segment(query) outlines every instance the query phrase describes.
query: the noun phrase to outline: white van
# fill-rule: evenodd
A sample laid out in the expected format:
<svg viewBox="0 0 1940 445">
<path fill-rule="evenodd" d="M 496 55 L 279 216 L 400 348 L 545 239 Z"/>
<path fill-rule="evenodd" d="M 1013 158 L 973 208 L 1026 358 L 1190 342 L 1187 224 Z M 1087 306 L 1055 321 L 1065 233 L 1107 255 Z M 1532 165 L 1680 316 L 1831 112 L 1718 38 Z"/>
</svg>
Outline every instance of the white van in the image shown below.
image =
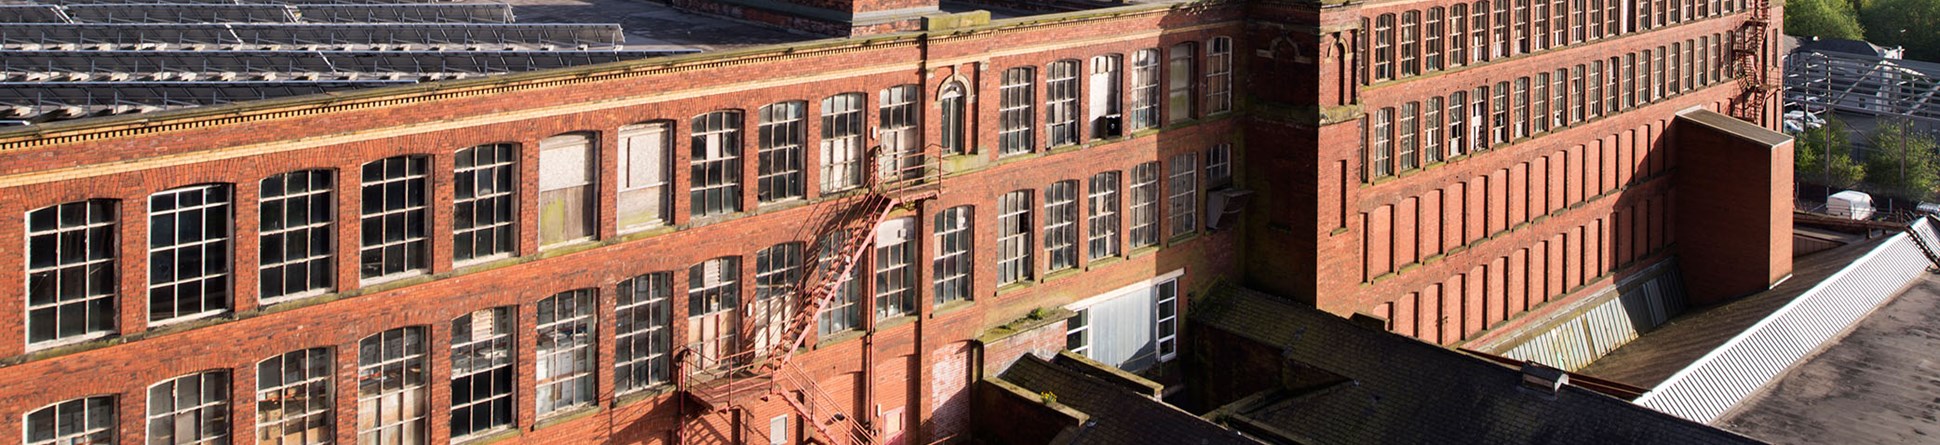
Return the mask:
<svg viewBox="0 0 1940 445">
<path fill-rule="evenodd" d="M 1857 220 L 1865 220 L 1870 218 L 1874 212 L 1872 198 L 1867 193 L 1851 190 L 1846 190 L 1831 195 L 1826 204 L 1826 212 L 1832 216 L 1841 217 Z"/>
</svg>

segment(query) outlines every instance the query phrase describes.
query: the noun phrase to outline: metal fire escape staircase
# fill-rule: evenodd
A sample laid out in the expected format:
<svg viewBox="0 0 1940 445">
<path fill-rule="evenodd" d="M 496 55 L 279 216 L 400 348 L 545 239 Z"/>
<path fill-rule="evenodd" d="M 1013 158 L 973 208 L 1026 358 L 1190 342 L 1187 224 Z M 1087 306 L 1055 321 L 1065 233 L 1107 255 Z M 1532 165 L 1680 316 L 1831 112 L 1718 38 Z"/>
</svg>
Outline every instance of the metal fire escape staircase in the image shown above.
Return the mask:
<svg viewBox="0 0 1940 445">
<path fill-rule="evenodd" d="M 941 170 L 934 157 L 919 153 L 887 154 L 878 147 L 872 149 L 863 174 L 864 189 L 822 207 L 808 221 L 807 231 L 816 234 L 813 252 L 835 252 L 818 267 L 807 267 L 792 295 L 798 299 L 794 307 L 774 322 L 785 323 L 778 330 L 768 326 L 758 328 L 770 333 L 747 336 L 738 352 L 710 358 L 704 350 L 687 347 L 676 353 L 675 384 L 691 403 L 699 407 L 699 414 L 723 413 L 779 398 L 789 406 L 800 420 L 818 434 L 813 440 L 832 445 L 868 445 L 876 443 L 876 432 L 867 420 L 845 413 L 840 402 L 818 386 L 814 378 L 793 362 L 794 356 L 816 332 L 817 315 L 838 296 L 864 256 L 873 250 L 876 229 L 896 208 L 939 195 Z M 680 443 L 689 442 L 682 426 Z"/>
<path fill-rule="evenodd" d="M 1771 18 L 1769 0 L 1752 0 L 1751 14 L 1734 35 L 1732 44 L 1733 58 L 1733 74 L 1738 77 L 1742 88 L 1739 96 L 1731 105 L 1732 116 L 1762 126 L 1771 93 L 1776 87 L 1771 73 L 1773 69 L 1764 61 Z"/>
</svg>

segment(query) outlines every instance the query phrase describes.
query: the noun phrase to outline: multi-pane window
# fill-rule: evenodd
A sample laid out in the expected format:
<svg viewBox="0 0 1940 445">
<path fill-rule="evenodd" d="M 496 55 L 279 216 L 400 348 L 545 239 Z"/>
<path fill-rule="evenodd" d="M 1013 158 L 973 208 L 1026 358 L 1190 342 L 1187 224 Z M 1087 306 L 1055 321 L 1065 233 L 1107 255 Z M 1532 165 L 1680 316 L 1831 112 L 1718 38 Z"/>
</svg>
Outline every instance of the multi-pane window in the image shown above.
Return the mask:
<svg viewBox="0 0 1940 445">
<path fill-rule="evenodd" d="M 694 216 L 706 216 L 740 212 L 741 182 L 741 144 L 742 117 L 740 111 L 724 110 L 700 115 L 692 119 L 690 147 L 690 213 Z"/>
<path fill-rule="evenodd" d="M 1586 78 L 1585 106 L 1589 117 L 1602 116 L 1604 107 L 1602 86 L 1603 82 L 1603 62 L 1600 60 L 1590 61 Z"/>
<path fill-rule="evenodd" d="M 1175 279 L 1162 282 L 1155 286 L 1155 310 L 1156 344 L 1159 361 L 1165 361 L 1173 359 L 1177 352 L 1177 333 L 1178 329 L 1177 312 L 1177 281 Z"/>
<path fill-rule="evenodd" d="M 428 431 L 426 422 L 429 394 L 426 389 L 427 365 L 424 329 L 420 327 L 404 327 L 390 330 L 363 338 L 359 343 L 357 427 L 360 445 L 411 445 L 427 443 Z"/>
<path fill-rule="evenodd" d="M 1551 34 L 1549 45 L 1553 47 L 1560 47 L 1568 44 L 1568 31 L 1569 29 L 1568 18 L 1569 9 L 1566 0 L 1542 0 L 1545 1 L 1551 1 L 1550 12 L 1552 14 L 1550 22 L 1551 25 L 1550 30 Z"/>
<path fill-rule="evenodd" d="M 597 166 L 596 145 L 591 135 L 582 133 L 552 136 L 540 142 L 538 224 L 540 246 L 549 245 L 591 238 L 594 234 L 597 208 L 595 182 Z"/>
<path fill-rule="evenodd" d="M 845 93 L 823 99 L 821 106 L 821 187 L 823 191 L 833 191 L 856 187 L 862 185 L 863 163 L 866 149 L 863 135 L 866 118 L 864 111 L 866 96 L 860 93 Z M 895 156 L 884 155 L 889 160 Z"/>
<path fill-rule="evenodd" d="M 1523 52 L 1532 52 L 1548 48 L 1551 44 L 1550 35 L 1551 28 L 1549 0 L 1534 0 L 1533 16 L 1533 26 L 1528 32 L 1532 38 L 1531 46 L 1524 47 Z"/>
<path fill-rule="evenodd" d="M 1424 27 L 1423 63 L 1425 71 L 1433 71 L 1440 70 L 1443 65 L 1443 38 L 1445 34 L 1444 23 L 1444 8 L 1435 6 L 1427 11 Z"/>
<path fill-rule="evenodd" d="M 1160 126 L 1159 105 L 1160 101 L 1159 90 L 1159 51 L 1155 49 L 1145 49 L 1134 52 L 1131 70 L 1131 101 L 1129 127 L 1134 130 Z"/>
<path fill-rule="evenodd" d="M 617 223 L 621 231 L 649 228 L 667 223 L 671 204 L 667 186 L 671 173 L 671 123 L 654 122 L 620 127 L 618 134 L 619 142 L 617 212 Z"/>
<path fill-rule="evenodd" d="M 1079 63 L 1075 60 L 1065 60 L 1051 63 L 1047 68 L 1045 111 L 1047 142 L 1047 148 L 1078 142 L 1077 116 L 1078 80 Z"/>
<path fill-rule="evenodd" d="M 1512 98 L 1513 103 L 1507 107 L 1512 111 L 1512 135 L 1514 139 L 1521 139 L 1530 135 L 1530 77 L 1520 77 L 1515 80 Z"/>
<path fill-rule="evenodd" d="M 1220 36 L 1209 40 L 1209 49 L 1207 54 L 1208 108 L 1208 113 L 1220 113 L 1230 111 L 1232 106 L 1232 72 L 1233 68 L 1232 51 L 1232 38 Z"/>
<path fill-rule="evenodd" d="M 24 445 L 103 445 L 116 443 L 116 420 L 114 398 L 109 396 L 98 396 L 60 402 L 28 413 L 24 420 Z"/>
<path fill-rule="evenodd" d="M 1467 50 L 1469 27 L 1469 19 L 1468 4 L 1456 4 L 1448 8 L 1447 20 L 1449 33 L 1446 47 L 1447 59 L 1447 66 L 1452 67 L 1465 65 L 1469 54 Z"/>
<path fill-rule="evenodd" d="M 794 313 L 796 285 L 800 282 L 803 263 L 804 245 L 798 241 L 779 244 L 757 251 L 754 281 L 755 300 L 745 317 L 752 326 L 753 342 L 757 354 L 765 351 L 785 340 L 785 329 Z"/>
<path fill-rule="evenodd" d="M 1538 29 L 1532 26 L 1530 12 L 1530 0 L 1514 0 L 1514 20 L 1513 25 L 1515 29 L 1513 35 L 1514 43 L 1513 48 L 1516 54 L 1526 54 L 1534 51 L 1531 44 L 1532 30 Z M 1540 36 L 1541 32 L 1533 34 Z M 1505 5 L 1509 0 L 1504 0 Z"/>
<path fill-rule="evenodd" d="M 1111 54 L 1092 57 L 1086 90 L 1087 98 L 1087 120 L 1090 124 L 1089 135 L 1091 139 L 1101 139 L 1120 136 L 1122 133 L 1120 104 L 1122 81 L 1120 74 L 1122 70 L 1122 55 Z"/>
<path fill-rule="evenodd" d="M 1711 60 L 1709 55 L 1710 43 L 1710 36 L 1700 36 L 1696 48 L 1696 58 L 1692 62 L 1696 65 L 1695 69 L 1696 83 L 1694 87 L 1708 85 L 1710 81 L 1709 70 L 1707 66 Z"/>
<path fill-rule="evenodd" d="M 569 408 L 590 404 L 594 401 L 595 384 L 594 377 L 596 362 L 593 358 L 595 326 L 594 315 L 595 291 L 589 288 L 558 293 L 537 303 L 536 376 L 537 415 L 542 416 Z"/>
<path fill-rule="evenodd" d="M 1470 123 L 1466 112 L 1467 104 L 1467 91 L 1457 91 L 1448 96 L 1446 115 L 1448 126 L 1447 158 L 1451 158 L 1465 154 L 1468 148 L 1467 144 L 1473 143 L 1473 139 L 1468 136 Z"/>
<path fill-rule="evenodd" d="M 1048 269 L 1052 271 L 1075 267 L 1077 263 L 1076 241 L 1077 237 L 1076 223 L 1077 217 L 1077 181 L 1059 181 L 1046 188 L 1044 194 L 1044 232 L 1043 237 L 1045 253 L 1048 260 Z"/>
<path fill-rule="evenodd" d="M 1000 198 L 1000 212 L 998 216 L 998 284 L 1003 285 L 1031 279 L 1033 266 L 1031 253 L 1033 249 L 1031 235 L 1034 230 L 1031 215 L 1031 190 L 1021 190 L 1007 193 Z"/>
<path fill-rule="evenodd" d="M 156 323 L 206 316 L 227 309 L 230 291 L 231 188 L 226 184 L 205 184 L 172 189 L 149 196 L 149 322 Z"/>
<path fill-rule="evenodd" d="M 859 278 L 861 267 L 852 267 L 848 274 L 840 277 L 840 281 L 830 298 L 817 315 L 818 336 L 823 337 L 860 328 L 862 324 Z M 821 246 L 818 253 L 816 277 L 836 277 L 840 271 L 834 269 L 838 257 L 844 254 L 847 239 L 845 233 L 838 232 L 825 235 L 820 241 Z"/>
<path fill-rule="evenodd" d="M 1157 245 L 1159 240 L 1159 215 L 1158 200 L 1159 194 L 1158 185 L 1160 174 L 1160 163 L 1156 161 L 1139 164 L 1133 168 L 1130 180 L 1130 202 L 1128 206 L 1129 221 L 1128 242 L 1131 248 L 1137 248 Z"/>
<path fill-rule="evenodd" d="M 1231 143 L 1219 143 L 1212 146 L 1208 149 L 1206 159 L 1206 167 L 1209 184 L 1222 185 L 1232 182 L 1232 156 Z"/>
<path fill-rule="evenodd" d="M 306 170 L 275 175 L 261 181 L 259 231 L 259 299 L 266 303 L 325 292 L 334 284 L 334 240 L 333 223 L 335 211 L 333 171 L 325 170 Z"/>
<path fill-rule="evenodd" d="M 1683 84 L 1680 69 L 1681 64 L 1682 42 L 1675 42 L 1670 45 L 1670 50 L 1667 55 L 1668 59 L 1666 78 L 1662 81 L 1668 84 L 1665 95 L 1676 94 L 1682 91 Z"/>
<path fill-rule="evenodd" d="M 428 158 L 421 156 L 397 156 L 362 165 L 361 188 L 361 228 L 360 277 L 366 279 L 393 276 L 426 269 L 429 255 L 426 206 L 429 192 L 426 187 Z"/>
<path fill-rule="evenodd" d="M 805 179 L 803 171 L 804 157 L 803 146 L 806 140 L 805 101 L 786 101 L 763 106 L 757 110 L 757 197 L 759 202 L 766 203 L 803 196 Z M 824 142 L 824 175 L 834 166 L 839 166 L 845 174 L 851 174 L 854 178 L 823 178 L 823 189 L 828 190 L 851 187 L 850 182 L 859 183 L 860 153 L 840 153 L 832 160 L 826 150 L 837 147 Z M 858 112 L 851 108 L 850 113 Z"/>
<path fill-rule="evenodd" d="M 1663 61 L 1664 57 L 1662 49 L 1654 51 L 1646 49 L 1642 58 L 1643 67 L 1640 69 L 1644 77 L 1640 86 L 1644 91 L 1639 94 L 1646 96 L 1640 101 L 1645 102 L 1655 101 L 1664 97 L 1664 79 L 1663 75 L 1664 69 Z"/>
<path fill-rule="evenodd" d="M 1636 53 L 1625 54 L 1621 74 L 1623 100 L 1621 109 L 1626 109 L 1634 107 L 1637 103 L 1636 89 Z"/>
<path fill-rule="evenodd" d="M 740 324 L 736 309 L 739 303 L 740 289 L 739 257 L 730 256 L 711 259 L 691 266 L 688 275 L 688 338 L 692 343 L 688 346 L 700 354 L 700 364 L 703 368 L 729 364 L 721 361 L 736 351 Z"/>
<path fill-rule="evenodd" d="M 26 336 L 28 345 L 42 345 L 59 340 L 91 338 L 110 334 L 115 328 L 117 281 L 117 254 L 115 201 L 99 199 L 73 202 L 41 208 L 27 213 L 26 268 Z M 94 437 L 90 433 L 76 437 Z"/>
<path fill-rule="evenodd" d="M 1572 43 L 1586 40 L 1585 30 L 1586 0 L 1571 0 L 1570 17 L 1570 35 Z"/>
<path fill-rule="evenodd" d="M 1494 5 L 1494 17 L 1491 23 L 1492 28 L 1493 58 L 1509 57 L 1512 43 L 1511 36 L 1511 0 L 1497 0 Z M 1526 23 L 1526 16 L 1524 21 L 1515 23 Z"/>
<path fill-rule="evenodd" d="M 1089 256 L 1093 260 L 1117 255 L 1119 251 L 1119 189 L 1120 171 L 1109 171 L 1096 174 L 1091 177 L 1087 197 L 1087 241 Z"/>
<path fill-rule="evenodd" d="M 1469 25 L 1469 57 L 1476 63 L 1491 60 L 1489 34 L 1491 30 L 1489 23 L 1490 13 L 1490 2 L 1485 0 L 1476 2 L 1471 10 L 1471 17 Z"/>
<path fill-rule="evenodd" d="M 1197 108 L 1195 91 L 1195 80 L 1197 76 L 1196 63 L 1196 46 L 1190 42 L 1171 46 L 1166 70 L 1168 78 L 1167 121 L 1175 123 L 1196 118 Z"/>
<path fill-rule="evenodd" d="M 1171 170 L 1167 185 L 1168 219 L 1171 236 L 1176 237 L 1195 232 L 1197 224 L 1197 204 L 1196 200 L 1197 186 L 1196 176 L 1197 166 L 1197 156 L 1193 153 L 1174 155 L 1168 162 Z"/>
<path fill-rule="evenodd" d="M 1391 176 L 1393 172 L 1391 158 L 1394 152 L 1392 137 L 1392 125 L 1395 114 L 1394 108 L 1384 108 L 1379 110 L 1372 116 L 1373 122 L 1369 127 L 1370 137 L 1366 167 L 1370 178 L 1378 178 Z"/>
<path fill-rule="evenodd" d="M 918 256 L 918 245 L 911 236 L 916 226 L 914 218 L 901 218 L 883 222 L 876 230 L 874 271 L 875 287 L 875 318 L 881 320 L 913 314 L 916 308 L 917 282 L 915 263 Z"/>
<path fill-rule="evenodd" d="M 451 321 L 450 436 L 460 437 L 488 431 L 511 425 L 516 415 L 512 393 L 516 386 L 514 374 L 514 330 L 517 323 L 515 307 L 499 307 L 474 311 Z"/>
<path fill-rule="evenodd" d="M 1401 107 L 1398 121 L 1397 136 L 1397 162 L 1403 171 L 1419 168 L 1420 162 L 1418 131 L 1419 102 L 1407 102 Z"/>
<path fill-rule="evenodd" d="M 1531 130 L 1523 135 L 1538 133 L 1546 131 L 1550 128 L 1550 118 L 1551 104 L 1549 92 L 1550 74 L 1545 72 L 1535 75 L 1531 93 L 1533 100 L 1532 118 L 1528 120 Z M 1532 102 L 1522 102 L 1527 105 Z"/>
<path fill-rule="evenodd" d="M 1555 92 L 1558 103 L 1567 104 L 1567 114 L 1561 107 L 1555 112 L 1559 126 L 1583 120 L 1583 81 L 1583 65 L 1577 65 L 1566 72 L 1569 76 L 1567 84 L 1563 84 L 1565 71 L 1561 69 L 1557 70 L 1556 78 L 1557 84 Z"/>
<path fill-rule="evenodd" d="M 967 128 L 966 99 L 967 92 L 961 82 L 952 82 L 945 85 L 937 98 L 940 111 L 939 128 L 940 138 L 939 145 L 943 153 L 957 154 L 968 153 L 968 147 L 966 139 Z"/>
<path fill-rule="evenodd" d="M 1492 136 L 1488 118 L 1491 114 L 1489 109 L 1490 103 L 1489 87 L 1485 85 L 1476 88 L 1470 95 L 1469 114 L 1468 118 L 1469 136 L 1472 146 L 1471 152 L 1487 150 L 1490 146 Z"/>
<path fill-rule="evenodd" d="M 516 190 L 516 146 L 512 144 L 489 144 L 457 151 L 454 162 L 453 231 L 454 238 L 453 253 L 455 261 L 484 259 L 513 253 L 517 233 Z"/>
<path fill-rule="evenodd" d="M 942 211 L 935 215 L 933 225 L 936 253 L 932 269 L 936 304 L 940 304 L 971 299 L 971 280 L 974 262 L 972 225 L 974 209 L 970 206 L 957 206 Z"/>
<path fill-rule="evenodd" d="M 146 443 L 151 445 L 174 444 L 229 444 L 229 374 L 225 371 L 209 371 L 173 378 L 149 387 L 148 394 Z"/>
<path fill-rule="evenodd" d="M 1412 76 L 1420 73 L 1420 13 L 1416 11 L 1408 11 L 1401 14 L 1399 29 L 1399 64 L 1399 76 Z"/>
<path fill-rule="evenodd" d="M 1395 16 L 1391 14 L 1384 14 L 1379 16 L 1374 20 L 1373 31 L 1374 39 L 1373 43 L 1374 67 L 1373 79 L 1377 81 L 1395 79 Z"/>
<path fill-rule="evenodd" d="M 335 368 L 330 348 L 311 348 L 291 352 L 266 359 L 257 364 L 255 402 L 257 443 L 265 445 L 320 445 L 334 442 L 335 431 L 332 413 L 334 409 L 332 377 Z"/>
<path fill-rule="evenodd" d="M 882 90 L 879 94 L 879 119 L 877 133 L 881 147 L 877 163 L 880 177 L 909 179 L 921 174 L 920 167 L 922 163 L 919 126 L 920 120 L 920 109 L 917 103 L 920 88 L 915 85 L 903 85 Z M 854 118 L 857 135 L 862 134 L 862 117 Z M 857 145 L 867 145 L 858 139 Z"/>
<path fill-rule="evenodd" d="M 1090 335 L 1089 310 L 1078 310 L 1072 318 L 1068 319 L 1066 327 L 1067 335 L 1066 349 L 1076 354 L 1089 356 L 1091 341 Z"/>
<path fill-rule="evenodd" d="M 1589 40 L 1599 39 L 1605 36 L 1604 20 L 1605 14 L 1604 8 L 1605 2 L 1610 0 L 1590 0 L 1590 8 L 1588 12 L 1587 31 Z"/>
<path fill-rule="evenodd" d="M 1422 110 L 1421 135 L 1421 151 L 1426 162 L 1430 163 L 1439 162 L 1445 159 L 1445 153 L 1442 146 L 1442 97 L 1429 97 Z"/>
<path fill-rule="evenodd" d="M 1032 67 L 1009 68 L 1003 72 L 1000 90 L 1000 123 L 999 146 L 1000 153 L 1005 155 L 1031 152 L 1035 140 L 1032 136 L 1034 125 L 1034 101 L 1035 73 Z"/>
<path fill-rule="evenodd" d="M 615 393 L 624 394 L 671 382 L 671 318 L 672 272 L 657 272 L 631 278 L 619 284 L 615 316 Z"/>
</svg>

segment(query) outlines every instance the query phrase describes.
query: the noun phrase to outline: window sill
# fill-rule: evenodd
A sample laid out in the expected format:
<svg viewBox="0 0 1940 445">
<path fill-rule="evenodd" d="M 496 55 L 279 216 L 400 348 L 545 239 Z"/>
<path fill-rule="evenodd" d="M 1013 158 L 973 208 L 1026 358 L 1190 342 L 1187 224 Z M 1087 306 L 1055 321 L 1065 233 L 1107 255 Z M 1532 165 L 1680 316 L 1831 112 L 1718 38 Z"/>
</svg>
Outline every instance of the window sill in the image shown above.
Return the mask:
<svg viewBox="0 0 1940 445">
<path fill-rule="evenodd" d="M 422 269 L 417 269 L 404 272 L 367 278 L 360 278 L 359 283 L 359 288 L 364 288 L 371 287 L 382 284 L 397 283 L 418 277 L 423 277 L 428 275 L 426 270 Z"/>
<path fill-rule="evenodd" d="M 1084 268 L 1085 271 L 1089 271 L 1111 265 L 1123 261 L 1125 257 L 1116 255 L 1091 259 Z"/>
<path fill-rule="evenodd" d="M 871 332 L 880 332 L 910 324 L 918 319 L 915 315 L 902 315 L 877 321 Z"/>
<path fill-rule="evenodd" d="M 147 327 L 151 329 L 161 328 L 186 324 L 191 324 L 198 321 L 213 319 L 222 314 L 228 313 L 229 309 L 220 309 L 222 310 L 209 311 L 157 321 L 152 321 L 148 322 Z"/>
<path fill-rule="evenodd" d="M 554 242 L 547 244 L 540 244 L 538 250 L 542 252 L 554 250 L 559 250 L 563 248 L 569 248 L 583 244 L 591 244 L 598 240 L 596 236 L 588 236 Z"/>
<path fill-rule="evenodd" d="M 639 401 L 657 398 L 671 393 L 675 391 L 675 386 L 670 383 L 664 383 L 654 386 L 635 390 L 617 395 L 610 404 L 611 407 L 618 407 L 634 403 Z"/>
<path fill-rule="evenodd" d="M 568 408 L 564 408 L 551 413 L 539 415 L 539 420 L 529 429 L 535 431 L 544 428 L 591 416 L 601 411 L 600 407 L 595 404 L 588 404 Z"/>
<path fill-rule="evenodd" d="M 515 427 L 509 426 L 503 426 L 481 432 L 477 432 L 461 437 L 455 437 L 450 440 L 450 444 L 479 445 L 484 445 L 498 442 L 521 435 L 521 431 Z"/>
<path fill-rule="evenodd" d="M 1187 242 L 1188 242 L 1201 236 L 1204 232 L 1195 230 L 1195 231 L 1175 236 L 1167 241 L 1167 247 L 1174 246 Z"/>
<path fill-rule="evenodd" d="M 862 330 L 851 329 L 818 338 L 815 344 L 811 349 L 821 349 L 839 344 L 860 338 L 866 334 Z"/>
<path fill-rule="evenodd" d="M 303 300 L 332 293 L 332 289 L 316 289 L 292 294 L 284 295 L 268 298 L 258 298 L 257 305 L 258 308 L 268 307 L 290 302 Z"/>
<path fill-rule="evenodd" d="M 1059 280 L 1079 274 L 1081 271 L 1074 267 L 1067 267 L 1044 274 L 1038 281 L 1040 283 L 1047 283 Z"/>
<path fill-rule="evenodd" d="M 995 296 L 1003 296 L 1004 294 L 1020 292 L 1021 290 L 1030 288 L 1035 285 L 1035 281 L 1025 280 L 1020 280 L 1020 281 L 1002 285 L 999 286 L 995 292 Z"/>
<path fill-rule="evenodd" d="M 939 316 L 962 310 L 962 309 L 974 306 L 974 300 L 963 299 L 943 303 L 936 305 L 930 313 L 929 318 L 936 318 Z"/>
<path fill-rule="evenodd" d="M 489 264 L 514 257 L 514 252 L 504 252 L 491 255 L 462 260 L 454 260 L 452 265 L 454 270 L 462 269 Z"/>
<path fill-rule="evenodd" d="M 70 346 L 82 344 L 110 337 L 116 334 L 110 331 L 98 332 L 90 333 L 68 338 L 45 341 L 40 343 L 31 343 L 27 344 L 24 352 L 29 354 L 39 352 L 57 349 Z"/>
<path fill-rule="evenodd" d="M 1162 247 L 1158 245 L 1151 245 L 1134 248 L 1126 254 L 1125 258 L 1129 259 L 1133 259 L 1152 254 L 1162 249 Z"/>
</svg>

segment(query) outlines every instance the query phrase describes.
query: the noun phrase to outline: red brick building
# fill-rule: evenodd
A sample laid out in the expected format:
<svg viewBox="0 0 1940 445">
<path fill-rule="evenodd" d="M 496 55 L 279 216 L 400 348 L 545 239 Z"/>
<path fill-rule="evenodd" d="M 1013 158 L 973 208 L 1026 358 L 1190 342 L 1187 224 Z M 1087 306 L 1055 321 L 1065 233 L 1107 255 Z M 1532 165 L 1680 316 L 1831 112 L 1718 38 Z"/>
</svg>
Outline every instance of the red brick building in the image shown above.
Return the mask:
<svg viewBox="0 0 1940 445">
<path fill-rule="evenodd" d="M 1615 285 L 1619 276 L 1683 255 L 1688 276 L 1711 276 L 1708 263 L 1773 259 L 1756 238 L 1699 253 L 1681 249 L 1693 220 L 1767 223 L 1789 177 L 1790 150 L 1750 145 L 1737 157 L 1682 154 L 1745 140 L 1730 123 L 1686 131 L 1688 108 L 1747 113 L 1773 126 L 1772 95 L 1740 84 L 1776 59 L 1754 42 L 1776 36 L 1778 25 L 1747 25 L 1760 3 L 1711 1 L 1307 2 L 1255 0 L 1131 5 L 1000 19 L 890 1 L 843 4 L 698 2 L 690 8 L 856 36 L 465 80 L 59 122 L 0 131 L 0 216 L 0 294 L 18 298 L 0 310 L 0 433 L 37 443 L 788 443 L 822 435 L 799 412 L 868 430 L 882 443 L 972 441 L 972 412 L 968 384 L 1023 355 L 1067 348 L 1176 386 L 1181 312 L 1214 282 L 1238 282 L 1303 298 L 1328 312 L 1384 316 L 1396 332 L 1449 346 L 1515 334 L 1524 322 Z M 776 378 L 792 399 L 683 395 L 765 355 L 801 332 L 806 341 Z M 1785 264 L 1717 271 L 1719 282 L 1771 284 Z M 1715 181 L 1755 181 L 1726 195 L 1678 186 L 1696 167 Z M 833 299 L 805 326 L 786 323 L 823 284 Z M 855 252 L 854 280 L 835 285 L 831 269 Z M 1685 200 L 1729 200 L 1735 207 L 1679 204 Z"/>
</svg>

